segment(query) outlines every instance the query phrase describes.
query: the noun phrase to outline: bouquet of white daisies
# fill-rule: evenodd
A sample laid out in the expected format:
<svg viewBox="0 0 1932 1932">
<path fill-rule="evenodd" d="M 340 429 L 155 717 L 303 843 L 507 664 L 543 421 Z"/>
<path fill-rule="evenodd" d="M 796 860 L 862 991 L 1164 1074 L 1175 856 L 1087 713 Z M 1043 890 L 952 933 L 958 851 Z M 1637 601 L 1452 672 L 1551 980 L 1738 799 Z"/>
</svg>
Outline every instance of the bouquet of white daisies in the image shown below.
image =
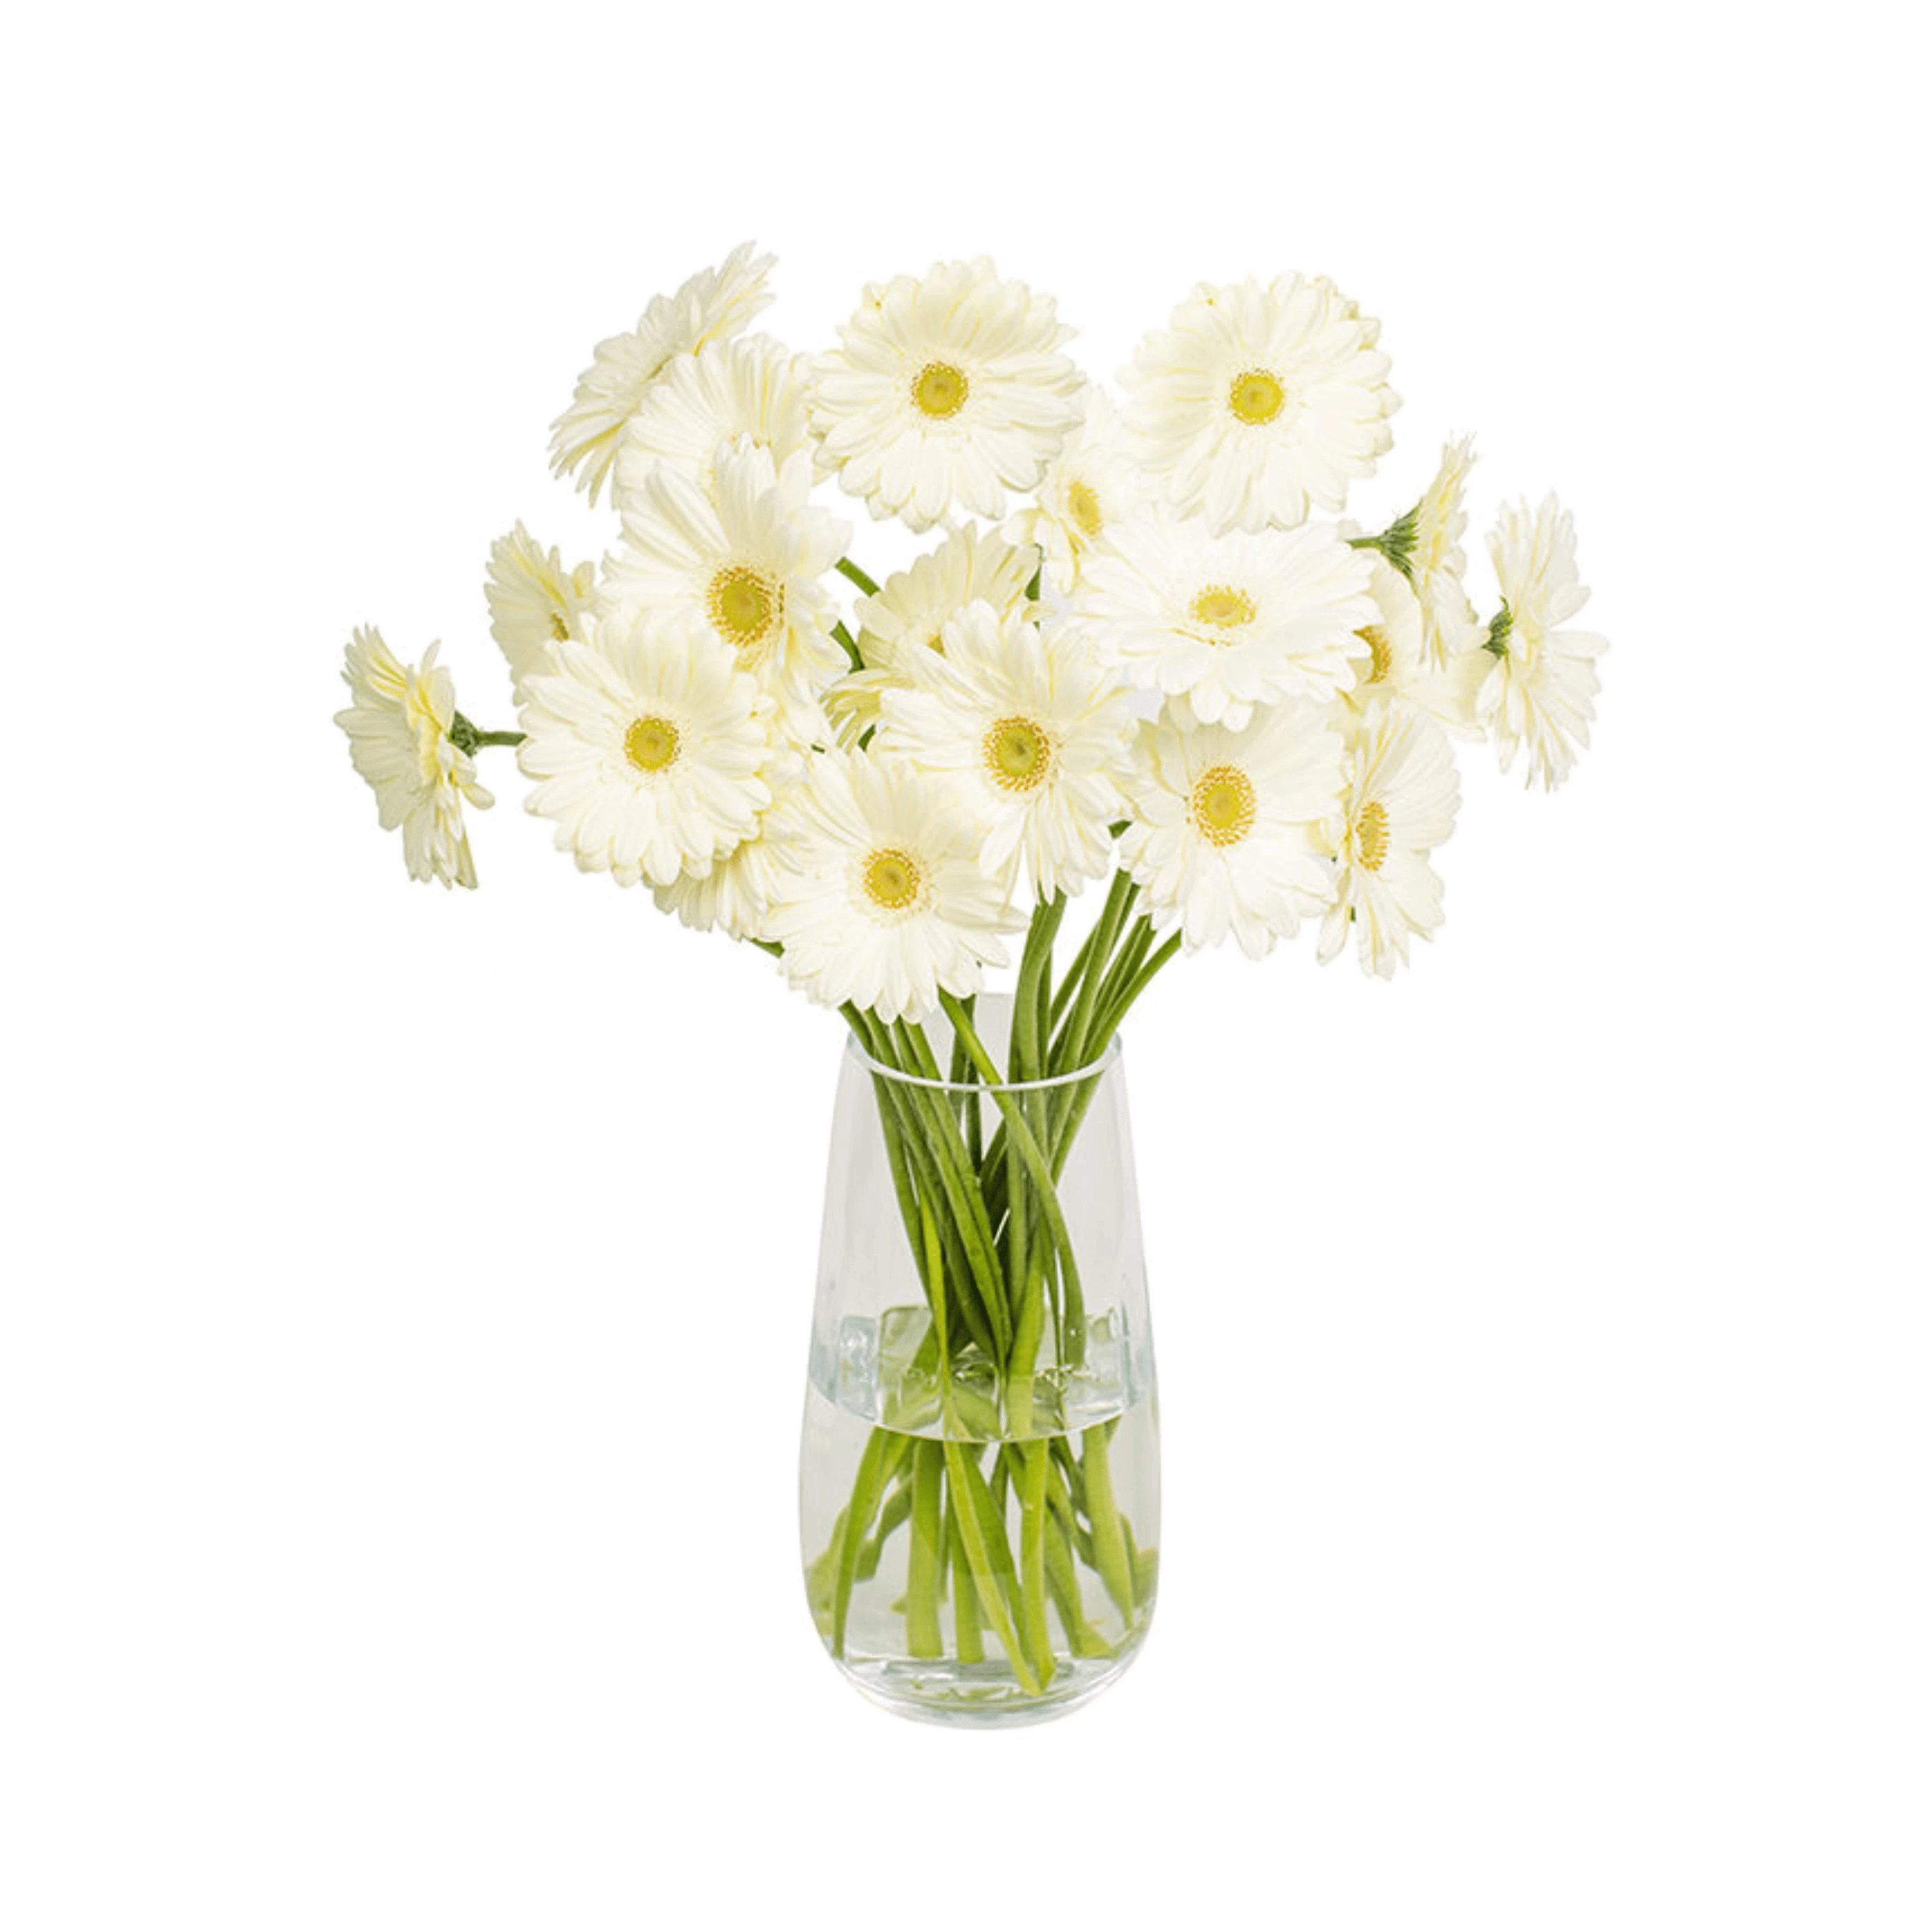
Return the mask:
<svg viewBox="0 0 1932 1932">
<path fill-rule="evenodd" d="M 1588 739 L 1603 640 L 1569 626 L 1582 604 L 1570 519 L 1553 500 L 1505 510 L 1488 542 L 1498 596 L 1480 616 L 1465 578 L 1468 441 L 1450 445 L 1418 499 L 1379 530 L 1340 520 L 1348 493 L 1389 449 L 1396 398 L 1376 323 L 1325 278 L 1202 285 L 1143 341 L 1112 397 L 1070 359 L 1054 302 L 974 260 L 868 286 L 834 348 L 801 356 L 748 326 L 767 304 L 770 260 L 744 247 L 648 307 L 635 329 L 601 343 L 554 431 L 554 469 L 613 502 L 621 531 L 602 563 L 568 564 L 518 526 L 491 550 L 486 597 L 518 706 L 518 730 L 482 730 L 460 712 L 434 648 L 410 668 L 368 629 L 349 646 L 343 729 L 416 878 L 475 885 L 464 808 L 491 802 L 476 776 L 479 751 L 510 746 L 560 848 L 684 922 L 765 947 L 796 986 L 843 1013 L 874 1064 L 912 1077 L 878 1096 L 908 1234 L 949 1368 L 976 1363 L 997 1392 L 985 1432 L 1029 1433 L 1040 1358 L 1077 1364 L 1083 1346 L 1077 1267 L 1054 1198 L 1096 1066 L 1135 1000 L 1175 954 L 1232 940 L 1256 958 L 1310 922 L 1324 961 L 1349 945 L 1367 971 L 1389 976 L 1443 917 L 1435 856 L 1455 824 L 1457 741 L 1487 738 L 1504 767 L 1553 788 Z M 1100 1564 L 1114 1600 L 1132 1611 L 1136 1583 L 1101 1474 L 1016 1506 L 1058 1509 L 1070 1561 Z M 892 1514 L 876 1442 L 813 1586 L 828 1632 L 838 1631 L 872 1513 Z M 910 566 L 876 580 L 851 554 L 851 527 L 820 501 L 831 487 L 934 542 Z M 976 1024 L 975 998 L 1021 934 L 1004 1064 Z M 970 1538 L 957 1558 L 993 1616 L 1016 1574 L 1010 1552 Z M 1014 1597 L 1000 1636 L 1022 1682 L 1051 1677 L 1052 1654 Z M 999 1098 L 998 1130 L 986 1145 L 944 1091 L 963 1079 Z M 1063 972 L 1054 958 L 1068 902 L 1093 884 L 1102 902 Z"/>
</svg>

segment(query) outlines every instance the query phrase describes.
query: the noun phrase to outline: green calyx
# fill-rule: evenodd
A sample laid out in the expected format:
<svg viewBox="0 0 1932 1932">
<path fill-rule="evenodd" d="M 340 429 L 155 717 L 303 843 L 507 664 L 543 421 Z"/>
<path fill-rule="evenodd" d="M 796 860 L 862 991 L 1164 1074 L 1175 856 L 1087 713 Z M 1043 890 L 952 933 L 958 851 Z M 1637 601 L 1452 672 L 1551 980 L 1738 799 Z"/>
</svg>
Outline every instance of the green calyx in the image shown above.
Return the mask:
<svg viewBox="0 0 1932 1932">
<path fill-rule="evenodd" d="M 1413 556 L 1417 542 L 1420 505 L 1420 502 L 1378 535 L 1348 539 L 1352 548 L 1373 550 L 1379 554 L 1408 580 L 1413 581 Z"/>
<path fill-rule="evenodd" d="M 1480 647 L 1499 659 L 1508 656 L 1508 640 L 1513 626 L 1513 617 L 1506 599 L 1489 625 L 1487 637 Z"/>
</svg>

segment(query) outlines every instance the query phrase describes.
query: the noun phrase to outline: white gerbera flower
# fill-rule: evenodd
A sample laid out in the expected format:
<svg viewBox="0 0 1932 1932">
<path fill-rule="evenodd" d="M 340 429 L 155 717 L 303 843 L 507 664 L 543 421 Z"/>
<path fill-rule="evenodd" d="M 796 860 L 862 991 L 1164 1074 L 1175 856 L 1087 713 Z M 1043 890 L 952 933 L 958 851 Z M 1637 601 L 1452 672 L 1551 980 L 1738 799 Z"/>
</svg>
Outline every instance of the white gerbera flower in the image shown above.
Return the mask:
<svg viewBox="0 0 1932 1932">
<path fill-rule="evenodd" d="M 1111 826 L 1126 815 L 1120 784 L 1129 719 L 1127 692 L 1065 628 L 1047 636 L 1022 612 L 1002 616 L 989 604 L 976 602 L 946 624 L 943 654 L 918 652 L 910 667 L 910 686 L 884 692 L 881 748 L 956 784 L 987 828 L 980 860 L 988 871 L 1003 873 L 1018 857 L 1039 898 L 1069 891 L 1112 868 Z"/>
<path fill-rule="evenodd" d="M 789 979 L 817 1001 L 835 1006 L 850 1001 L 887 1021 L 923 1019 L 936 1007 L 942 990 L 963 998 L 980 991 L 985 968 L 1006 963 L 998 935 L 1021 926 L 1000 885 L 979 863 L 982 828 L 963 812 L 950 788 L 911 769 L 861 753 L 831 751 L 814 757 L 808 779 L 784 812 L 789 862 L 773 888 L 766 935 L 784 946 L 782 964 Z"/>
<path fill-rule="evenodd" d="M 1445 446 L 1438 472 L 1416 508 L 1414 544 L 1410 556 L 1411 581 L 1423 615 L 1424 648 L 1430 662 L 1438 669 L 1447 668 L 1483 641 L 1484 629 L 1475 615 L 1463 581 L 1467 564 L 1461 541 L 1468 521 L 1462 502 L 1465 482 L 1474 460 L 1472 438 Z"/>
<path fill-rule="evenodd" d="M 529 680 L 521 715 L 525 734 L 518 763 L 535 783 L 527 808 L 556 822 L 556 843 L 587 872 L 610 872 L 620 884 L 670 884 L 683 870 L 700 874 L 754 832 L 772 796 L 766 773 L 774 753 L 769 728 L 770 703 L 727 649 L 707 633 L 648 613 L 606 614 L 590 621 L 584 643 L 557 645 L 556 672 Z"/>
<path fill-rule="evenodd" d="M 1354 683 L 1343 695 L 1359 714 L 1379 705 L 1423 711 L 1462 736 L 1481 736 L 1474 717 L 1475 694 L 1492 661 L 1480 651 L 1463 647 L 1439 668 L 1427 654 L 1424 616 L 1418 596 L 1408 581 L 1379 554 L 1369 550 L 1372 573 L 1371 590 L 1379 613 L 1373 622 L 1358 628 Z M 1353 533 L 1351 525 L 1342 525 L 1344 536 Z"/>
<path fill-rule="evenodd" d="M 1609 646 L 1600 635 L 1559 628 L 1586 602 L 1589 592 L 1577 580 L 1574 521 L 1552 494 L 1532 513 L 1526 502 L 1504 509 L 1488 544 L 1507 614 L 1502 634 L 1484 647 L 1496 658 L 1477 694 L 1477 714 L 1490 733 L 1503 770 L 1510 770 L 1520 748 L 1528 754 L 1525 779 L 1552 790 L 1568 775 L 1580 746 L 1586 746 L 1600 681 L 1594 660 Z"/>
<path fill-rule="evenodd" d="M 613 498 L 620 507 L 634 497 L 646 476 L 659 463 L 668 464 L 695 478 L 712 496 L 716 495 L 716 464 L 721 448 L 746 441 L 768 451 L 779 470 L 794 456 L 810 449 L 808 358 L 795 355 L 770 337 L 759 335 L 729 342 L 714 342 L 692 356 L 674 360 L 649 389 L 622 433 L 616 462 Z"/>
<path fill-rule="evenodd" d="M 786 801 L 803 782 L 807 770 L 806 757 L 788 746 L 777 752 L 764 772 L 773 800 L 752 834 L 700 875 L 686 871 L 668 884 L 652 888 L 657 906 L 696 932 L 722 931 L 736 940 L 764 939 L 770 902 L 780 871 L 787 862 Z"/>
<path fill-rule="evenodd" d="M 1386 380 L 1390 360 L 1376 345 L 1380 329 L 1328 280 L 1287 274 L 1265 289 L 1253 280 L 1219 287 L 1204 284 L 1172 314 L 1168 328 L 1148 335 L 1123 377 L 1127 416 L 1144 467 L 1167 475 L 1172 498 L 1184 508 L 1203 513 L 1217 529 L 1298 526 L 1316 508 L 1340 510 L 1351 481 L 1367 476 L 1392 440 L 1386 419 L 1400 404 Z"/>
<path fill-rule="evenodd" d="M 841 331 L 842 347 L 816 358 L 813 415 L 827 463 L 846 491 L 867 499 L 874 518 L 900 516 L 915 532 L 927 530 L 956 507 L 988 519 L 1001 514 L 1006 490 L 1032 490 L 1078 416 L 1079 371 L 1058 349 L 1072 332 L 1058 320 L 1054 302 L 1017 282 L 999 280 L 990 259 L 935 265 L 922 280 L 905 276 L 867 287 L 862 306 Z"/>
<path fill-rule="evenodd" d="M 1063 593 L 1071 593 L 1080 580 L 1083 565 L 1097 542 L 1142 506 L 1142 493 L 1137 473 L 1126 458 L 1122 424 L 1113 400 L 1102 389 L 1092 386 L 1085 393 L 1084 412 L 1080 424 L 1048 467 L 1034 501 L 1014 513 L 1004 524 L 1004 533 L 1013 542 L 1036 544 L 1042 553 L 1047 580 Z"/>
<path fill-rule="evenodd" d="M 1302 914 L 1324 908 L 1333 890 L 1332 870 L 1320 842 L 1319 826 L 1332 814 L 1341 789 L 1342 745 L 1314 705 L 1294 700 L 1264 710 L 1244 732 L 1192 721 L 1172 709 L 1141 728 L 1130 794 L 1134 817 L 1122 840 L 1122 863 L 1147 890 L 1148 909 L 1157 920 L 1178 916 L 1187 951 L 1220 943 L 1231 934 L 1250 958 L 1265 956 L 1278 936 L 1293 936 Z"/>
<path fill-rule="evenodd" d="M 1311 525 L 1294 530 L 1212 534 L 1204 523 L 1160 511 L 1135 518 L 1115 532 L 1111 545 L 1090 559 L 1073 608 L 1094 628 L 1098 649 L 1137 684 L 1186 700 L 1201 721 L 1240 728 L 1258 704 L 1298 694 L 1328 699 L 1352 681 L 1351 658 L 1361 650 L 1356 630 L 1376 619 L 1368 554 L 1349 548 L 1330 525 Z"/>
<path fill-rule="evenodd" d="M 1460 797 L 1452 748 L 1441 728 L 1425 716 L 1382 706 L 1358 720 L 1351 734 L 1346 770 L 1347 788 L 1339 808 L 1325 824 L 1323 836 L 1336 864 L 1336 896 L 1324 920 L 1317 954 L 1324 963 L 1337 956 L 1353 928 L 1364 970 L 1388 979 L 1407 960 L 1409 936 L 1430 937 L 1442 921 L 1442 884 L 1427 862 L 1429 853 L 1449 838 Z"/>
<path fill-rule="evenodd" d="M 452 736 L 456 713 L 452 674 L 435 663 L 439 644 L 431 644 L 418 667 L 405 666 L 394 656 L 376 629 L 369 627 L 356 629 L 345 654 L 344 676 L 355 701 L 334 719 L 349 737 L 353 766 L 375 793 L 382 828 L 403 830 L 406 867 L 412 878 L 473 888 L 478 882 L 463 818 L 464 802 L 484 809 L 494 802 L 491 794 L 476 782 L 475 759 Z"/>
<path fill-rule="evenodd" d="M 604 593 L 612 602 L 646 609 L 717 637 L 778 704 L 789 730 L 808 741 L 823 730 L 818 695 L 849 662 L 832 634 L 836 608 L 820 578 L 844 551 L 850 526 L 809 504 L 812 464 L 801 454 L 776 468 L 770 452 L 742 442 L 717 460 L 716 501 L 692 478 L 661 465 L 622 508 L 626 545 L 606 562 Z"/>
<path fill-rule="evenodd" d="M 1040 552 L 1030 544 L 1016 544 L 970 523 L 904 570 L 891 574 L 876 593 L 862 598 L 856 604 L 857 646 L 864 668 L 841 680 L 826 696 L 826 709 L 848 744 L 878 722 L 882 691 L 908 682 L 908 666 L 920 656 L 941 650 L 945 626 L 973 602 L 986 602 L 1004 616 L 1028 602 L 1026 591 L 1040 566 Z"/>
<path fill-rule="evenodd" d="M 593 504 L 615 460 L 622 433 L 651 386 L 674 358 L 740 333 L 772 298 L 764 283 L 775 258 L 754 254 L 754 244 L 746 243 L 734 249 L 718 268 L 695 273 L 672 296 L 653 297 L 634 331 L 598 343 L 592 364 L 579 378 L 572 404 L 552 426 L 552 469 L 556 475 L 577 472 Z"/>
<path fill-rule="evenodd" d="M 519 693 L 529 676 L 553 669 L 553 645 L 580 634 L 581 622 L 595 596 L 595 565 L 566 566 L 556 548 L 543 551 L 520 523 L 491 547 L 484 592 L 490 615 L 490 630 L 508 665 L 514 689 Z"/>
</svg>

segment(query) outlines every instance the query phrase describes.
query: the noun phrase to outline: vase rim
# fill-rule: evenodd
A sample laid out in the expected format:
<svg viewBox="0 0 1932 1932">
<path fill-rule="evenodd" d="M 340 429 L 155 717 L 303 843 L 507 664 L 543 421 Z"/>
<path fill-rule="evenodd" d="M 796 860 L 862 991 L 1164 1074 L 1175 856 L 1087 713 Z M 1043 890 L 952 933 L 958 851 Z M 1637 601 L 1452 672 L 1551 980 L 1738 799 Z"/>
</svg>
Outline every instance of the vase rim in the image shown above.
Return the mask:
<svg viewBox="0 0 1932 1932">
<path fill-rule="evenodd" d="M 1053 1090 L 1094 1078 L 1108 1071 L 1120 1058 L 1123 1046 L 1121 1036 L 1116 1032 L 1096 1060 L 1061 1074 L 1024 1082 L 988 1082 L 982 1080 L 955 1081 L 911 1074 L 878 1062 L 864 1050 L 856 1036 L 848 1037 L 846 1050 L 877 1077 L 908 1085 L 955 1094 L 998 1095 Z"/>
</svg>

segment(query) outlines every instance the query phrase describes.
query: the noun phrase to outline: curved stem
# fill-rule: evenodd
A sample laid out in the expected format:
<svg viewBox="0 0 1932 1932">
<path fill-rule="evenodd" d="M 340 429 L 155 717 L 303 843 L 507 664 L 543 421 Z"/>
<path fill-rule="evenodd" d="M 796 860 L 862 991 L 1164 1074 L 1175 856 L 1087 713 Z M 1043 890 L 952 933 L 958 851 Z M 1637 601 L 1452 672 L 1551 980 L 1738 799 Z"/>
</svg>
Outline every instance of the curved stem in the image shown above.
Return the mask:
<svg viewBox="0 0 1932 1932">
<path fill-rule="evenodd" d="M 850 559 L 841 556 L 835 567 L 865 595 L 876 596 L 880 588 L 878 583 Z"/>
</svg>

